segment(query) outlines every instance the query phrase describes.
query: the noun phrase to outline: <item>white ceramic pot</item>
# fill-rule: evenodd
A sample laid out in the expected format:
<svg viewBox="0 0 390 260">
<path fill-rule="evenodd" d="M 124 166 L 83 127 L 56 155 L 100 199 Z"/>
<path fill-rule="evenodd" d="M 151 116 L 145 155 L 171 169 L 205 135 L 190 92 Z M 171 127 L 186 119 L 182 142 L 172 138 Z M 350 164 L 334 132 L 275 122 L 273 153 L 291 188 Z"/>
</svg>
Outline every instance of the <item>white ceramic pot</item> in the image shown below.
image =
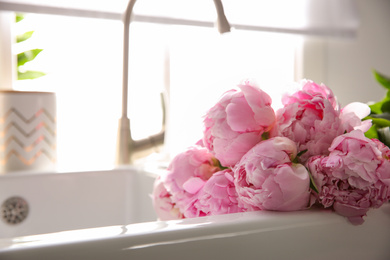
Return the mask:
<svg viewBox="0 0 390 260">
<path fill-rule="evenodd" d="M 0 91 L 0 174 L 8 173 L 18 171 L 39 171 L 54 170 L 56 163 L 56 97 L 54 93 L 46 92 L 5 91 Z"/>
</svg>

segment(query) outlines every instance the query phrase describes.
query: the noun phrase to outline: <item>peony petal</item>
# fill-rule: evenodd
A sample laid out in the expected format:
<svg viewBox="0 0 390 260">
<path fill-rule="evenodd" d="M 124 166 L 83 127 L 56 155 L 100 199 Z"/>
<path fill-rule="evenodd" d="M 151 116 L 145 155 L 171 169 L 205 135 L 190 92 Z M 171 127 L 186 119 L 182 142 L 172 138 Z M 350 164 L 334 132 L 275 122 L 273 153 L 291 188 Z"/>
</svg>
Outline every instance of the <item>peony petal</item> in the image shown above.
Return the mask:
<svg viewBox="0 0 390 260">
<path fill-rule="evenodd" d="M 204 215 L 217 215 L 238 212 L 242 212 L 246 210 L 238 205 L 237 193 L 234 186 L 234 183 L 229 180 L 233 175 L 232 170 L 229 169 L 215 173 L 211 178 L 210 178 L 192 201 L 183 214 L 187 217 L 192 217 Z"/>
<path fill-rule="evenodd" d="M 366 215 L 368 208 L 361 208 L 359 207 L 346 204 L 338 203 L 340 202 L 335 202 L 333 205 L 335 212 L 342 216 L 346 217 L 350 220 L 352 224 L 357 225 L 361 225 L 364 221 L 363 216 L 367 216 Z"/>
<path fill-rule="evenodd" d="M 234 139 L 214 139 L 214 147 L 215 157 L 220 161 L 223 166 L 232 166 L 236 164 L 242 157 L 245 153 L 262 140 L 261 134 L 253 133 L 246 133 L 239 135 Z"/>
<path fill-rule="evenodd" d="M 366 104 L 359 102 L 352 102 L 344 107 L 341 111 L 341 116 L 351 113 L 355 114 L 359 119 L 362 119 L 367 116 L 371 113 L 371 111 L 370 107 Z"/>
<path fill-rule="evenodd" d="M 190 177 L 183 185 L 183 187 L 185 191 L 191 194 L 195 194 L 204 186 L 205 182 L 205 181 L 198 177 Z"/>
<path fill-rule="evenodd" d="M 232 100 L 232 101 L 226 108 L 226 119 L 228 124 L 233 131 L 244 132 L 251 131 L 255 131 L 261 129 L 257 123 L 254 118 L 254 113 L 244 98 L 237 98 Z"/>
<path fill-rule="evenodd" d="M 287 211 L 304 209 L 308 207 L 310 199 L 310 177 L 304 165 L 291 163 L 296 154 L 296 143 L 285 137 L 274 137 L 259 143 L 250 150 L 240 161 L 234 168 L 234 173 L 236 189 L 239 196 L 239 203 L 249 210 L 256 209 Z"/>
</svg>

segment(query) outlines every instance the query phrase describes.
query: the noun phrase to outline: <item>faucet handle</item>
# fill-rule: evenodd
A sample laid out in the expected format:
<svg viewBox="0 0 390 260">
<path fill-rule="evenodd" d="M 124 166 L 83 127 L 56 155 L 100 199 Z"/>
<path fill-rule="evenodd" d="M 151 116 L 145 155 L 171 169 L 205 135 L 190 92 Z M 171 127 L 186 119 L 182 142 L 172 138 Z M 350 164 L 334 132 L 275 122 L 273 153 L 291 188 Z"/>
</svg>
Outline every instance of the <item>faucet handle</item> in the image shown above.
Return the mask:
<svg viewBox="0 0 390 260">
<path fill-rule="evenodd" d="M 119 130 L 117 144 L 117 148 L 116 165 L 124 165 L 131 164 L 135 160 L 146 156 L 155 151 L 158 147 L 163 145 L 165 140 L 166 113 L 166 103 L 165 98 L 163 93 L 160 93 L 161 98 L 162 110 L 162 127 L 160 132 L 143 139 L 138 140 L 134 140 L 131 135 L 130 120 L 125 116 L 119 119 Z"/>
</svg>

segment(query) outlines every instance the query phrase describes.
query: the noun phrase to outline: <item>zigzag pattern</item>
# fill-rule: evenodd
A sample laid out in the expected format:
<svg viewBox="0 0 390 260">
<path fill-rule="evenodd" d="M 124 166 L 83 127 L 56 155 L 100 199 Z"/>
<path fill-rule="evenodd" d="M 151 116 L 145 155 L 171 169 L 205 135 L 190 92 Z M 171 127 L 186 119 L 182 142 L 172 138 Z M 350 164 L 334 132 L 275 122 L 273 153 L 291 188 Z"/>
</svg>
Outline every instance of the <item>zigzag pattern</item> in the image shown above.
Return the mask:
<svg viewBox="0 0 390 260">
<path fill-rule="evenodd" d="M 36 147 L 43 141 L 52 149 L 56 149 L 56 145 L 51 143 L 51 141 L 46 137 L 42 135 L 41 135 L 30 145 L 29 146 L 25 146 L 22 141 L 20 141 L 17 137 L 13 136 L 9 137 L 2 146 L 1 144 L 0 147 L 0 152 L 4 152 L 6 149 L 6 147 L 8 147 L 12 141 L 16 143 L 22 149 L 26 152 L 30 152 L 31 151 Z"/>
<path fill-rule="evenodd" d="M 50 115 L 50 114 L 46 109 L 41 108 L 30 117 L 26 117 L 15 108 L 10 108 L 0 119 L 0 165 L 6 165 L 9 160 L 14 157 L 27 166 L 31 165 L 44 155 L 49 161 L 54 163 L 56 161 L 55 154 L 56 144 L 55 146 L 56 131 L 55 126 L 56 122 L 56 118 Z"/>
<path fill-rule="evenodd" d="M 32 158 L 28 159 L 27 159 L 15 150 L 11 150 L 6 156 L 4 159 L 0 160 L 0 165 L 5 165 L 12 155 L 16 156 L 24 165 L 32 165 L 42 154 L 46 155 L 47 158 L 54 163 L 56 160 L 56 159 L 51 157 L 50 153 L 44 149 L 41 149 L 34 154 Z"/>
<path fill-rule="evenodd" d="M 56 117 L 53 117 L 47 110 L 43 108 L 37 111 L 34 115 L 29 118 L 25 118 L 19 111 L 14 108 L 10 108 L 4 115 L 3 117 L 0 117 L 0 123 L 4 123 L 9 116 L 13 113 L 17 115 L 18 119 L 19 118 L 27 124 L 31 123 L 34 119 L 38 117 L 42 114 L 45 114 L 49 120 L 53 123 L 56 123 Z"/>
<path fill-rule="evenodd" d="M 10 122 L 5 128 L 3 131 L 0 131 L 0 137 L 5 137 L 12 127 L 16 128 L 21 134 L 27 138 L 33 135 L 42 128 L 45 128 L 52 136 L 56 136 L 56 130 L 54 130 L 48 126 L 45 122 L 40 122 L 34 129 L 29 132 L 24 131 L 24 129 L 16 123 L 14 122 Z"/>
</svg>

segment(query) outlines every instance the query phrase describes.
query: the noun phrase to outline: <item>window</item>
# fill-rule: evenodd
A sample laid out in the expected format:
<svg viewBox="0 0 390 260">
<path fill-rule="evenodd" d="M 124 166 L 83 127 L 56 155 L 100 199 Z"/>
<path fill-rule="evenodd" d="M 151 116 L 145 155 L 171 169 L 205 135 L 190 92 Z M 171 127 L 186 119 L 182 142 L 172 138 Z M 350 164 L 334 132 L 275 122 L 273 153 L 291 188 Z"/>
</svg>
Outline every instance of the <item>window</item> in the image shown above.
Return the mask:
<svg viewBox="0 0 390 260">
<path fill-rule="evenodd" d="M 140 15 L 136 16 L 131 26 L 130 39 L 129 83 L 129 112 L 133 136 L 137 139 L 160 131 L 162 114 L 159 92 L 167 92 L 169 101 L 167 115 L 168 121 L 166 154 L 174 155 L 201 138 L 203 115 L 216 101 L 223 92 L 233 87 L 243 78 L 254 78 L 260 86 L 273 96 L 274 106 L 278 106 L 280 92 L 295 79 L 297 63 L 300 59 L 298 50 L 302 44 L 303 38 L 294 33 L 319 35 L 334 34 L 353 34 L 356 26 L 354 13 L 349 11 L 350 0 L 343 0 L 342 11 L 334 1 L 315 1 L 301 0 L 289 6 L 298 10 L 282 14 L 271 10 L 267 12 L 268 1 L 240 1 L 241 10 L 248 10 L 253 3 L 263 13 L 275 13 L 271 20 L 256 19 L 257 12 L 237 13 L 236 1 L 223 1 L 228 19 L 237 29 L 226 35 L 220 35 L 212 28 L 185 26 L 164 25 L 165 17 L 148 20 L 148 6 L 139 4 Z M 48 90 L 57 92 L 58 150 L 58 169 L 75 168 L 91 169 L 113 167 L 115 159 L 117 128 L 121 110 L 122 64 L 122 23 L 118 20 L 68 17 L 64 16 L 29 14 L 23 24 L 36 32 L 28 43 L 44 50 L 29 66 L 47 73 L 45 77 L 15 84 L 14 88 L 22 90 Z M 18 1 L 0 0 L 6 10 L 30 10 L 29 0 Z M 279 0 L 269 7 L 278 9 L 280 5 L 290 1 Z M 325 18 L 332 17 L 332 23 L 328 24 Z M 56 14 L 62 13 L 62 9 L 55 9 Z M 207 16 L 212 16 L 215 12 L 207 12 Z M 120 17 L 119 13 L 114 12 L 113 16 Z M 296 13 L 301 19 L 293 18 Z M 152 12 L 161 12 L 152 8 Z M 86 6 L 87 1 L 80 1 Z"/>
<path fill-rule="evenodd" d="M 177 143 L 170 152 L 174 154 L 183 150 L 186 146 L 197 141 L 201 137 L 202 125 L 202 118 L 206 111 L 214 105 L 222 93 L 232 88 L 242 80 L 248 78 L 253 78 L 261 88 L 274 97 L 274 105 L 277 106 L 279 101 L 279 95 L 285 88 L 287 84 L 294 81 L 294 68 L 295 50 L 301 40 L 299 36 L 261 32 L 239 31 L 234 31 L 229 35 L 218 35 L 214 31 L 194 28 L 178 28 L 170 45 L 171 73 L 171 115 L 172 119 L 171 140 Z"/>
<path fill-rule="evenodd" d="M 202 125 L 202 117 L 206 110 L 212 106 L 223 92 L 235 86 L 242 78 L 255 78 L 260 86 L 268 91 L 280 90 L 283 84 L 294 81 L 294 54 L 300 37 L 289 35 L 241 31 L 235 31 L 227 35 L 219 35 L 214 29 L 185 26 L 171 26 L 142 23 L 132 23 L 131 28 L 129 74 L 129 111 L 133 136 L 137 139 L 158 132 L 161 127 L 162 113 L 159 93 L 169 90 L 169 108 L 167 117 L 170 123 L 167 132 L 169 152 L 173 154 L 194 143 L 201 137 Z M 25 66 L 48 73 L 44 77 L 28 81 L 18 81 L 14 88 L 21 90 L 42 90 L 55 91 L 57 95 L 57 110 L 58 134 L 57 138 L 58 162 L 59 168 L 95 168 L 112 166 L 115 158 L 117 126 L 121 108 L 122 24 L 117 21 L 29 14 L 19 26 L 29 27 L 36 32 L 28 44 L 44 49 L 35 60 Z"/>
<path fill-rule="evenodd" d="M 107 167 L 113 162 L 115 151 L 115 141 L 117 122 L 120 115 L 121 69 L 122 56 L 121 23 L 116 21 L 44 15 L 28 14 L 24 20 L 15 26 L 26 27 L 20 31 L 34 30 L 33 37 L 24 42 L 27 48 L 40 48 L 44 50 L 32 61 L 26 64 L 27 68 L 45 72 L 46 76 L 37 79 L 17 81 L 13 87 L 18 90 L 53 91 L 57 93 L 57 157 L 59 169 L 78 168 L 82 167 L 89 168 Z"/>
</svg>

